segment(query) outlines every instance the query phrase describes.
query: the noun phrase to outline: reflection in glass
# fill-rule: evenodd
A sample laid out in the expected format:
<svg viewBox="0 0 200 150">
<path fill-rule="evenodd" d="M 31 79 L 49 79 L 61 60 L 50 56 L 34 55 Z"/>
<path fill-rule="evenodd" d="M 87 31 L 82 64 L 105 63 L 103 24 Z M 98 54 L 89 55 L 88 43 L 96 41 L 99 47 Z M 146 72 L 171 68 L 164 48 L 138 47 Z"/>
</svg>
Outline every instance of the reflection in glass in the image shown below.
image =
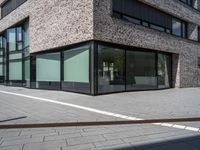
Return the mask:
<svg viewBox="0 0 200 150">
<path fill-rule="evenodd" d="M 28 60 L 25 60 L 25 80 L 28 81 L 30 80 L 30 59 L 26 59 Z"/>
<path fill-rule="evenodd" d="M 24 48 L 28 47 L 29 45 L 29 24 L 27 21 L 24 25 L 24 29 L 23 38 Z"/>
<path fill-rule="evenodd" d="M 3 65 L 4 64 L 0 63 L 0 76 L 3 76 Z"/>
<path fill-rule="evenodd" d="M 124 15 L 122 16 L 124 20 L 135 24 L 141 24 L 141 21 L 138 19 Z"/>
<path fill-rule="evenodd" d="M 173 18 L 172 23 L 172 34 L 179 36 L 181 36 L 181 22 L 177 19 Z"/>
<path fill-rule="evenodd" d="M 150 27 L 153 29 L 160 30 L 158 31 L 164 32 L 165 30 L 166 29 L 162 27 L 157 25 L 151 24 L 150 23 Z"/>
<path fill-rule="evenodd" d="M 7 30 L 8 37 L 8 41 L 9 51 L 15 51 L 16 49 L 16 29 L 14 28 L 10 29 Z"/>
<path fill-rule="evenodd" d="M 4 66 L 3 62 L 4 60 L 3 53 L 4 49 L 3 42 L 3 38 L 4 37 L 0 36 L 0 76 L 2 76 L 5 74 L 3 72 L 4 68 L 3 70 Z M 1 79 L 1 77 L 0 78 L 0 82 L 2 82 Z"/>
<path fill-rule="evenodd" d="M 156 89 L 157 87 L 156 67 L 156 53 L 135 51 L 127 51 L 126 54 L 126 85 L 127 90 L 135 90 L 152 89 Z"/>
<path fill-rule="evenodd" d="M 18 27 L 16 28 L 17 32 L 17 41 L 22 41 L 22 27 Z"/>
<path fill-rule="evenodd" d="M 165 54 L 158 54 L 158 88 L 169 88 L 170 86 L 170 76 L 171 72 L 170 67 L 171 69 L 171 63 L 170 56 Z"/>
<path fill-rule="evenodd" d="M 123 91 L 125 90 L 124 73 L 124 50 L 108 47 L 99 45 L 98 48 L 98 93 L 106 93 L 110 92 Z"/>
</svg>

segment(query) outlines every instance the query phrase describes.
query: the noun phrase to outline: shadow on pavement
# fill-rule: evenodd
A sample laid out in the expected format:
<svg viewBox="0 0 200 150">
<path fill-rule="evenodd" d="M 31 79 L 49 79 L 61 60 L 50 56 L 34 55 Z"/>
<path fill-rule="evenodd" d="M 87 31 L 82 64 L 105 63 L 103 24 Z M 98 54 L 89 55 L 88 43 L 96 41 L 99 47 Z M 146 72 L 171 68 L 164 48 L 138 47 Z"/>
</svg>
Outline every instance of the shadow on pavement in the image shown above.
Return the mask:
<svg viewBox="0 0 200 150">
<path fill-rule="evenodd" d="M 114 150 L 200 150 L 200 135 L 196 136 L 194 136 L 183 138 L 167 140 L 162 142 L 155 142 L 153 143 L 149 142 L 148 144 L 137 144 L 131 143 L 136 146 L 130 147 L 117 148 Z M 150 138 L 149 140 L 151 140 Z M 142 143 L 142 141 L 140 142 Z"/>
</svg>

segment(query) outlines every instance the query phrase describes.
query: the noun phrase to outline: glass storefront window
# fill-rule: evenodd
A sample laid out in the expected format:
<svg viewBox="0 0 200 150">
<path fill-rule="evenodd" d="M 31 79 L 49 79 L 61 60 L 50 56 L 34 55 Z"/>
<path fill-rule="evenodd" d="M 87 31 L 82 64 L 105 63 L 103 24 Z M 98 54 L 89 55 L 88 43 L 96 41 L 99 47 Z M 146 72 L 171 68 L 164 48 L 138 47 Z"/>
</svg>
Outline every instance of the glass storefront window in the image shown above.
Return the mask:
<svg viewBox="0 0 200 150">
<path fill-rule="evenodd" d="M 3 67 L 4 69 L 4 63 L 3 65 L 4 59 L 3 52 L 4 54 L 3 50 L 4 52 L 4 47 L 3 38 L 4 37 L 0 36 L 0 76 L 4 76 L 4 74 L 3 69 L 4 71 Z M 3 82 L 1 80 L 0 78 L 0 82 Z"/>
<path fill-rule="evenodd" d="M 158 54 L 158 88 L 168 88 L 170 87 L 171 73 L 171 57 L 169 55 L 163 54 Z"/>
<path fill-rule="evenodd" d="M 30 59 L 26 59 L 28 60 L 25 60 L 25 79 L 26 81 L 30 81 Z"/>
<path fill-rule="evenodd" d="M 127 51 L 126 54 L 126 86 L 127 90 L 137 90 L 156 89 L 157 87 L 156 66 L 156 53 L 147 52 L 139 51 Z"/>
<path fill-rule="evenodd" d="M 26 72 L 25 74 L 26 69 L 25 68 L 26 64 L 25 59 L 26 61 L 29 57 L 28 48 L 28 29 L 28 21 L 24 22 L 25 23 L 17 26 L 8 29 L 2 34 L 5 35 L 5 38 L 2 43 L 0 39 L 0 48 L 3 44 L 4 48 L 4 54 L 0 49 L 0 62 L 2 56 L 2 64 L 4 79 L 4 81 L 10 85 L 14 85 L 19 86 L 24 85 L 23 83 L 26 77 Z M 26 43 L 26 48 L 25 46 Z M 1 61 L 0 63 L 1 65 Z"/>
<path fill-rule="evenodd" d="M 125 53 L 124 53 L 125 51 L 120 49 L 109 47 L 99 45 L 98 48 L 98 93 L 107 93 L 111 92 L 124 91 L 125 89 L 124 72 L 125 68 L 124 67 Z"/>
<path fill-rule="evenodd" d="M 79 48 L 76 49 L 68 50 L 64 52 L 64 81 L 67 82 L 76 82 L 89 83 L 89 50 L 88 46 Z"/>
<path fill-rule="evenodd" d="M 36 81 L 46 81 L 51 82 L 49 81 L 56 82 L 60 82 L 60 53 L 52 53 L 48 54 L 44 54 L 36 56 Z"/>
<path fill-rule="evenodd" d="M 4 64 L 0 63 L 0 76 L 3 76 L 4 75 L 3 70 L 3 65 Z"/>
<path fill-rule="evenodd" d="M 20 53 L 13 53 L 9 54 L 9 80 L 22 80 L 22 54 Z"/>
<path fill-rule="evenodd" d="M 12 61 L 14 62 L 9 62 L 9 80 L 22 80 L 22 61 Z"/>
<path fill-rule="evenodd" d="M 89 53 L 90 45 L 86 45 L 86 46 L 81 47 L 65 51 L 64 54 L 64 81 L 62 84 L 62 88 L 65 90 L 80 92 L 85 93 L 90 93 L 90 89 L 89 70 L 89 58 L 90 60 Z"/>
</svg>

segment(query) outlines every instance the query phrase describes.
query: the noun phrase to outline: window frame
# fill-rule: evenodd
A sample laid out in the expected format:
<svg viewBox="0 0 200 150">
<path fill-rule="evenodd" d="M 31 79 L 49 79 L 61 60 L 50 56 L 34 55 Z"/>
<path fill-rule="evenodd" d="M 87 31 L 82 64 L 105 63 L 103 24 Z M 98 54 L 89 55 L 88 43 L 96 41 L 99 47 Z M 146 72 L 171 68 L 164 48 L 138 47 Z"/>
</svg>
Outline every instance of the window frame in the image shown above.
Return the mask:
<svg viewBox="0 0 200 150">
<path fill-rule="evenodd" d="M 186 1 L 182 0 L 178 0 L 181 2 L 193 8 L 194 8 L 193 3 L 194 5 L 194 1 L 192 0 L 184 0 Z"/>
<path fill-rule="evenodd" d="M 200 27 L 199 25 L 197 31 L 198 29 L 197 33 L 198 31 L 198 42 L 200 42 Z"/>
<path fill-rule="evenodd" d="M 4 2 L 0 5 L 1 9 L 1 19 L 7 16 L 8 15 L 17 8 L 27 1 L 28 0 L 5 0 L 5 2 Z M 4 7 L 6 7 L 7 5 L 7 9 L 10 9 L 8 10 L 6 11 L 8 12 L 4 12 Z"/>
<path fill-rule="evenodd" d="M 182 20 L 164 12 L 156 9 L 157 8 L 152 8 L 164 14 L 169 15 L 167 16 L 171 18 L 168 20 L 170 24 L 171 25 L 162 26 L 158 24 L 147 21 L 142 18 L 139 18 L 135 17 L 125 14 L 123 10 L 122 9 L 116 10 L 118 9 L 113 8 L 112 11 L 112 17 L 123 20 L 130 23 L 138 25 L 143 25 L 141 26 L 147 27 L 153 29 L 157 31 L 164 32 L 168 34 L 175 35 L 173 36 L 181 37 L 187 39 L 188 39 L 188 24 L 187 22 Z M 180 36 L 175 34 L 173 34 L 173 19 L 178 21 L 181 24 L 180 29 L 181 31 Z M 113 1 L 113 3 L 112 2 L 114 8 L 114 3 Z M 147 6 L 149 5 L 145 4 L 143 5 L 147 5 Z M 141 2 L 140 2 L 140 3 L 144 4 Z M 133 21 L 130 20 L 133 19 Z M 112 0 L 114 1 L 115 1 L 116 0 Z"/>
</svg>

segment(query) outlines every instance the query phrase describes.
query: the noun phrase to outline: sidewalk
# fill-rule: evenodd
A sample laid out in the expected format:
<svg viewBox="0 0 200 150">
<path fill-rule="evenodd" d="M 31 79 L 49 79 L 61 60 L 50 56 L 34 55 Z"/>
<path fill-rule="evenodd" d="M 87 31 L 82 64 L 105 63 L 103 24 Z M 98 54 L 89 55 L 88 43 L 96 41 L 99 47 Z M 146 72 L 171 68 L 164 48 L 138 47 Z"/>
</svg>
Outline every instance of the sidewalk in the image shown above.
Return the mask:
<svg viewBox="0 0 200 150">
<path fill-rule="evenodd" d="M 124 120 L 123 118 L 117 117 L 117 114 L 145 119 L 176 118 L 184 117 L 184 118 L 200 116 L 200 88 L 176 89 L 172 89 L 159 91 L 137 92 L 124 93 L 100 96 L 95 97 L 59 91 L 36 90 L 21 88 L 0 86 L 0 120 L 3 120 L 20 117 L 27 117 L 21 119 L 10 121 L 0 123 L 1 124 L 35 123 L 46 123 L 79 121 L 95 121 L 118 120 Z M 142 125 L 126 125 L 87 127 L 52 128 L 34 129 L 22 129 L 0 130 L 0 150 L 16 149 L 25 150 L 50 149 L 54 150 L 77 149 L 140 149 L 155 150 L 174 149 L 200 150 L 200 132 L 157 125 L 149 124 L 144 124 Z M 183 125 L 189 127 L 200 128 L 200 122 L 195 122 L 193 123 L 178 123 L 178 125 Z M 66 104 L 72 104 L 81 108 L 79 108 L 50 102 L 41 100 L 45 99 Z M 15 95 L 2 93 L 2 91 L 10 92 L 19 95 Z M 87 110 L 90 107 L 92 111 Z M 107 115 L 110 113 L 115 115 Z M 23 96 L 29 96 L 29 98 Z"/>
</svg>

